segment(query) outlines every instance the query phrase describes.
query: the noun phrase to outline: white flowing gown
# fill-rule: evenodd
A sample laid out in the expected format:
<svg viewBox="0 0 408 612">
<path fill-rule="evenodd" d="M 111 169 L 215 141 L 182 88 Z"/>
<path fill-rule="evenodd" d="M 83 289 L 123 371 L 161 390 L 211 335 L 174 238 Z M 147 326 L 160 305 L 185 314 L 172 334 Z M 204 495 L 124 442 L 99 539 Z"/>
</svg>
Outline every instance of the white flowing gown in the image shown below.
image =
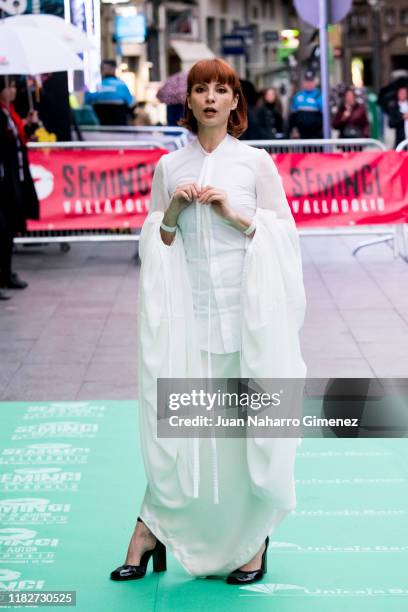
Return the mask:
<svg viewBox="0 0 408 612">
<path fill-rule="evenodd" d="M 304 378 L 306 370 L 300 351 L 298 333 L 304 317 L 305 301 L 298 236 L 277 169 L 269 155 L 227 135 L 210 155 L 196 139 L 182 149 L 163 156 L 156 167 L 153 181 L 149 214 L 143 226 L 140 241 L 141 270 L 139 292 L 139 414 L 142 452 L 148 481 L 140 516 L 155 535 L 168 547 L 187 572 L 194 576 L 225 575 L 250 560 L 279 523 L 296 505 L 293 470 L 299 438 L 231 438 L 159 439 L 156 431 L 157 407 L 156 378 L 223 377 Z M 194 202 L 180 214 L 175 240 L 169 247 L 162 242 L 159 228 L 162 217 L 177 186 L 194 182 L 201 186 L 209 185 L 226 190 L 231 207 L 250 218 L 257 217 L 257 230 L 253 240 L 228 225 L 209 207 Z"/>
</svg>

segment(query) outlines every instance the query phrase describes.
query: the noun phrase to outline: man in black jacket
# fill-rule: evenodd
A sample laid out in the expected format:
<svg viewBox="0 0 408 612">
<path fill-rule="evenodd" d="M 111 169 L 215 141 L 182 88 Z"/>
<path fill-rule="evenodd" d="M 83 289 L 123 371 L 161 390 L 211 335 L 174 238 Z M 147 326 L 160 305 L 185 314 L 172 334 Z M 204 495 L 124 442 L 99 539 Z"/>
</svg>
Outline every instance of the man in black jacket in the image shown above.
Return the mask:
<svg viewBox="0 0 408 612">
<path fill-rule="evenodd" d="M 389 121 L 389 127 L 395 128 L 395 149 L 399 143 L 408 138 L 408 87 L 400 87 L 397 91 L 397 95 L 396 100 L 392 101 L 388 107 Z"/>
</svg>

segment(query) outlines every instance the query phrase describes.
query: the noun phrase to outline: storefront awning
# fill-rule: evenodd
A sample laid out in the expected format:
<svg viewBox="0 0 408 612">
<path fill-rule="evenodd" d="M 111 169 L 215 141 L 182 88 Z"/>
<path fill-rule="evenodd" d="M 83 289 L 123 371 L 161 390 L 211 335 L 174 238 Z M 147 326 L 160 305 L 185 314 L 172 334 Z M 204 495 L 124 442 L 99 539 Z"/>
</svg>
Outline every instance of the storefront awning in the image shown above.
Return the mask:
<svg viewBox="0 0 408 612">
<path fill-rule="evenodd" d="M 178 56 L 182 63 L 182 70 L 188 71 L 195 62 L 204 59 L 211 59 L 215 57 L 215 55 L 208 46 L 201 42 L 187 41 L 175 40 L 170 42 L 170 46 Z"/>
</svg>

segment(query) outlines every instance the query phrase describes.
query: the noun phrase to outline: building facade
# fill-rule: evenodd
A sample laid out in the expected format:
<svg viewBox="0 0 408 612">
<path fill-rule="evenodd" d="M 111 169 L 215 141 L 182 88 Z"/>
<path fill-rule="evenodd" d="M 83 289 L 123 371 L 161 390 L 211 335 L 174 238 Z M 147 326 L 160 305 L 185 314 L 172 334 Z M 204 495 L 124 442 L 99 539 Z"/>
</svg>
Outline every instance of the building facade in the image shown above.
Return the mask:
<svg viewBox="0 0 408 612">
<path fill-rule="evenodd" d="M 121 4 L 107 0 L 102 0 L 101 22 L 102 40 L 102 56 L 117 59 L 122 75 L 140 100 L 152 100 L 157 87 L 170 75 L 181 70 L 188 70 L 196 60 L 217 56 L 225 58 L 234 66 L 241 77 L 251 79 L 257 88 L 280 84 L 287 81 L 290 68 L 288 58 L 291 53 L 290 44 L 296 45 L 296 36 L 298 21 L 292 2 L 281 0 L 134 0 Z M 143 16 L 146 24 L 146 35 L 144 40 L 118 40 L 118 20 L 135 19 L 136 14 Z M 238 43 L 238 48 L 231 47 L 231 43 Z"/>
<path fill-rule="evenodd" d="M 408 5 L 406 0 L 354 0 L 352 10 L 342 26 L 343 70 L 345 82 L 351 82 L 360 79 L 364 85 L 377 91 L 393 79 L 393 72 L 408 71 Z"/>
</svg>

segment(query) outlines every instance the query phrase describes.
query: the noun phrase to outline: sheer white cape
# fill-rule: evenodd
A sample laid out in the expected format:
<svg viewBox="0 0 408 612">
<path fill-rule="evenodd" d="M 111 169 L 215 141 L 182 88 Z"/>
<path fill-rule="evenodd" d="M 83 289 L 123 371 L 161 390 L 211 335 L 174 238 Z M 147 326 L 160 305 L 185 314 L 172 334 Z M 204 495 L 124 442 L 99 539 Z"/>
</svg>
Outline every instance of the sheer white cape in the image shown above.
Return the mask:
<svg viewBox="0 0 408 612">
<path fill-rule="evenodd" d="M 139 419 L 142 453 L 151 495 L 155 503 L 171 508 L 184 507 L 191 499 L 199 497 L 199 452 L 196 438 L 157 438 L 157 378 L 202 378 L 201 357 L 186 259 L 181 232 L 178 228 L 171 246 L 164 245 L 160 235 L 160 224 L 170 199 L 165 182 L 165 174 L 162 158 L 156 169 L 151 196 L 150 213 L 143 226 L 139 246 L 141 265 L 139 288 L 139 332 L 138 337 Z M 300 349 L 298 332 L 303 322 L 306 305 L 298 233 L 275 164 L 265 151 L 260 150 L 256 178 L 256 230 L 245 256 L 241 302 L 241 376 L 251 378 L 305 378 L 306 372 Z M 273 508 L 292 509 L 296 504 L 294 481 L 294 462 L 299 438 L 247 438 L 247 464 L 254 493 L 269 500 Z M 202 184 L 212 184 L 204 167 L 201 174 Z M 214 482 L 214 504 L 218 498 L 217 482 Z M 199 214 L 201 205 L 195 202 Z"/>
</svg>

